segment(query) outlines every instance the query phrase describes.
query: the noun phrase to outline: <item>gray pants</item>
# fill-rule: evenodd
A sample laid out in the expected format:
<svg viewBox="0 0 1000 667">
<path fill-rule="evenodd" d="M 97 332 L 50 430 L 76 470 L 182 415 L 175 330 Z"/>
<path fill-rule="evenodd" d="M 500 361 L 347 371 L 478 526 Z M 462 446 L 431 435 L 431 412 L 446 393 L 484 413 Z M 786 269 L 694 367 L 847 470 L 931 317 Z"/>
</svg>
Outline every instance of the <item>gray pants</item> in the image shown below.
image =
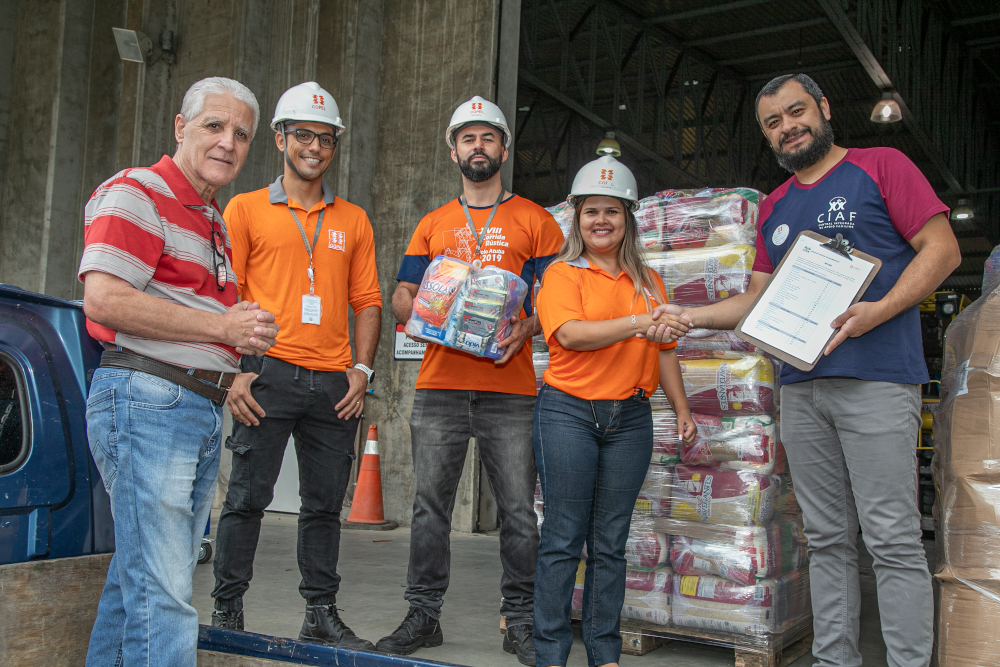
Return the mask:
<svg viewBox="0 0 1000 667">
<path fill-rule="evenodd" d="M 926 667 L 930 662 L 933 640 L 933 599 L 931 579 L 922 545 L 917 493 L 918 487 L 916 445 L 920 421 L 920 386 L 837 377 L 799 382 L 781 387 L 781 433 L 809 541 L 811 586 L 815 636 L 813 646 L 816 667 L 854 667 L 863 664 L 859 650 L 860 590 L 856 536 L 860 525 L 866 547 L 873 557 L 883 635 L 889 667 Z"/>
</svg>

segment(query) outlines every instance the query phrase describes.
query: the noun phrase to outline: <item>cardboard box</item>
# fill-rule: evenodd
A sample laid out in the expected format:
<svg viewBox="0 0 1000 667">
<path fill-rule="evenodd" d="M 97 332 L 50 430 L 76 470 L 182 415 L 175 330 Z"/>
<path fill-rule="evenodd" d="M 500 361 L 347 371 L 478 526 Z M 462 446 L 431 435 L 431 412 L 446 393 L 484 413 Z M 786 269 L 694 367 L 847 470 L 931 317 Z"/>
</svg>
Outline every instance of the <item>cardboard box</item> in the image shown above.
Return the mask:
<svg viewBox="0 0 1000 667">
<path fill-rule="evenodd" d="M 1000 580 L 969 579 L 961 574 L 985 574 L 981 573 L 967 573 L 947 567 L 944 571 L 935 575 L 935 583 L 938 589 L 937 648 L 937 663 L 939 667 L 980 667 L 1000 665 Z"/>
</svg>

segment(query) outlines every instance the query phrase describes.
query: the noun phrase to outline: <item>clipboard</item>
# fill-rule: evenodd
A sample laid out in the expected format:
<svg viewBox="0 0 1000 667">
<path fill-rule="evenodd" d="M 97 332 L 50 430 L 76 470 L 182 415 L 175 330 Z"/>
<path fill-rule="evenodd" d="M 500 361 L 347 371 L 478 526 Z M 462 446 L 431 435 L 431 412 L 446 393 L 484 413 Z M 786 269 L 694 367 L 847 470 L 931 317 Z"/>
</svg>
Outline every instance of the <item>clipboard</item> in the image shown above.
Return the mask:
<svg viewBox="0 0 1000 667">
<path fill-rule="evenodd" d="M 817 326 L 829 326 L 829 322 L 849 307 L 859 301 L 874 279 L 883 264 L 880 259 L 853 249 L 848 241 L 838 235 L 834 240 L 812 231 L 803 231 L 798 234 L 786 254 L 773 273 L 768 283 L 760 293 L 735 330 L 737 336 L 800 370 L 808 372 L 813 370 L 822 357 L 826 347 L 838 331 L 831 329 L 815 357 L 810 360 L 804 359 L 746 332 L 744 328 L 748 321 L 759 323 L 765 321 L 763 314 L 773 308 L 776 295 L 783 285 L 776 280 L 779 276 L 785 277 L 794 269 L 790 264 L 787 272 L 783 272 L 787 260 L 794 254 L 798 255 L 815 244 L 803 244 L 803 239 L 810 239 L 821 244 L 821 251 L 833 253 L 839 263 L 845 266 L 843 256 L 851 261 L 855 258 L 873 265 L 850 302 L 833 314 L 825 313 L 816 320 L 813 332 Z M 810 322 L 805 316 L 785 310 L 791 317 Z M 792 337 L 791 332 L 781 331 L 775 337 Z M 838 298 L 843 299 L 846 291 L 842 289 L 838 292 Z M 813 345 L 817 339 L 815 332 L 811 338 Z M 811 273 L 819 279 L 833 281 Z"/>
</svg>

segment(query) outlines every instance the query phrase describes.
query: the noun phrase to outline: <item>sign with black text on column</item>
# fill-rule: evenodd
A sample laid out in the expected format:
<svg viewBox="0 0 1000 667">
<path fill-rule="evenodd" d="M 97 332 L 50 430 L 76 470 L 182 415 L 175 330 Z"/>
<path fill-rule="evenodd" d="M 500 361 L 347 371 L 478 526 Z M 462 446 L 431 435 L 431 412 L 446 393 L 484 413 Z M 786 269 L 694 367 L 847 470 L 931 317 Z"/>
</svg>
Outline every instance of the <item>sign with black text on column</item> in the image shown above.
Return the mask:
<svg viewBox="0 0 1000 667">
<path fill-rule="evenodd" d="M 406 335 L 404 325 L 396 323 L 394 343 L 394 360 L 422 360 L 427 344 L 413 340 Z"/>
</svg>

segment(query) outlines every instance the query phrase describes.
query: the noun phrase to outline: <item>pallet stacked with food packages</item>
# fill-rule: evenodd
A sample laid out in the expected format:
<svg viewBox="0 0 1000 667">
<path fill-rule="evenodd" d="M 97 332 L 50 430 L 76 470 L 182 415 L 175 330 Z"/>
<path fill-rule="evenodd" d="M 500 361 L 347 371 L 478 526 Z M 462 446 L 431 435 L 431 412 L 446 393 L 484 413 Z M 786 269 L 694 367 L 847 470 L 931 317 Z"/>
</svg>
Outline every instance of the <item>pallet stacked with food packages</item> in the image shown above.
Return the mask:
<svg viewBox="0 0 1000 667">
<path fill-rule="evenodd" d="M 811 621 L 806 545 L 799 512 L 780 440 L 777 385 L 780 363 L 738 338 L 732 331 L 694 330 L 679 342 L 677 350 L 686 392 L 698 434 L 692 446 L 681 443 L 675 415 L 661 389 L 650 398 L 655 431 L 652 459 L 634 511 L 627 548 L 628 568 L 622 630 L 634 647 L 656 645 L 635 641 L 634 635 L 690 639 L 730 645 L 743 652 L 774 654 L 809 632 Z M 683 306 L 704 306 L 747 291 L 754 261 L 757 211 L 762 195 L 753 189 L 706 189 L 698 191 L 664 191 L 640 201 L 636 216 L 649 265 L 662 275 L 670 302 Z M 539 383 L 549 360 L 543 338 L 534 341 L 534 362 Z M 566 235 L 571 225 L 573 209 L 564 203 L 550 209 Z M 534 499 L 540 525 L 545 516 L 540 486 Z M 584 564 L 581 560 L 574 610 L 582 597 Z"/>
</svg>

